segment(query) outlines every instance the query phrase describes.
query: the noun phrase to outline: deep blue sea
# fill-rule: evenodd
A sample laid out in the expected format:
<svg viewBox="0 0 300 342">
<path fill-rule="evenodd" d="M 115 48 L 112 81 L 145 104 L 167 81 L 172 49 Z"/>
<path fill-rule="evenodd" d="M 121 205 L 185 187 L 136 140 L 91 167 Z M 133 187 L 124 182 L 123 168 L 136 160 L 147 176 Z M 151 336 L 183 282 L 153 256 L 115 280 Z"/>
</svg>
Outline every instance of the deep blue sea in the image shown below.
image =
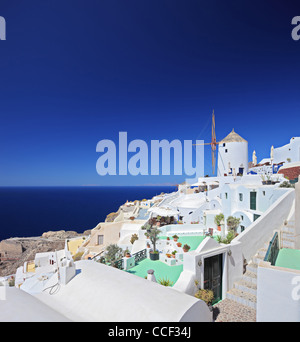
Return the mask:
<svg viewBox="0 0 300 342">
<path fill-rule="evenodd" d="M 43 232 L 51 230 L 72 230 L 80 233 L 85 230 L 94 228 L 100 222 L 105 220 L 107 214 L 117 211 L 120 205 L 124 204 L 128 200 L 141 200 L 144 198 L 148 199 L 162 192 L 168 193 L 176 190 L 176 187 L 141 187 L 136 186 L 132 187 L 4 187 L 0 188 L 0 241 L 12 237 L 22 237 L 41 236 Z"/>
</svg>

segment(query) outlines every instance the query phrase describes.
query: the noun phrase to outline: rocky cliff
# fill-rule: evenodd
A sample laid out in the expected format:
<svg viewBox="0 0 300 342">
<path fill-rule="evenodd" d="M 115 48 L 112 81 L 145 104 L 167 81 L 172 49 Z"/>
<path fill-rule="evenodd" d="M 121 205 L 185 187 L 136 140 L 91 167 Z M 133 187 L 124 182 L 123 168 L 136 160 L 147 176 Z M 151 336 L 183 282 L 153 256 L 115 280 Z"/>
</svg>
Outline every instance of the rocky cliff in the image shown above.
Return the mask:
<svg viewBox="0 0 300 342">
<path fill-rule="evenodd" d="M 48 252 L 63 249 L 65 244 L 65 239 L 71 238 L 82 235 L 86 236 L 90 235 L 90 231 L 86 231 L 81 234 L 73 231 L 66 231 L 63 230 L 59 231 L 52 231 L 46 232 L 40 237 L 18 238 L 12 238 L 0 241 L 0 276 L 7 276 L 15 273 L 17 268 L 23 265 L 27 261 L 34 260 L 36 253 Z"/>
</svg>

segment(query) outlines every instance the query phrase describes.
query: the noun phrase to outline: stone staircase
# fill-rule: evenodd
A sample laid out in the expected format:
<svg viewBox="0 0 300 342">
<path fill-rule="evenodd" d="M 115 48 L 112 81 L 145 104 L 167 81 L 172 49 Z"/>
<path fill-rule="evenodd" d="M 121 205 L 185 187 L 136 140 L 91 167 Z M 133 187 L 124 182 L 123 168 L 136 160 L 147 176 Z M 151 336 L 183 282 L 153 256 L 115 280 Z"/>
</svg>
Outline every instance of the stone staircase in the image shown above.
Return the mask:
<svg viewBox="0 0 300 342">
<path fill-rule="evenodd" d="M 256 309 L 257 296 L 257 272 L 259 263 L 264 260 L 266 254 L 269 246 L 269 242 L 264 244 L 264 247 L 258 250 L 258 252 L 254 256 L 246 267 L 246 271 L 242 277 L 239 281 L 235 282 L 233 288 L 227 292 L 227 298 L 239 303 L 247 306 L 253 309 Z M 288 248 L 295 249 L 295 220 L 289 220 L 282 226 L 280 234 L 280 248 Z"/>
<path fill-rule="evenodd" d="M 294 220 L 290 220 L 286 222 L 286 224 L 282 227 L 281 232 L 281 248 L 286 248 L 295 249 L 295 222 Z"/>
<path fill-rule="evenodd" d="M 246 271 L 242 277 L 239 281 L 235 282 L 233 288 L 227 292 L 227 298 L 236 302 L 244 305 L 256 310 L 256 306 L 257 300 L 256 296 L 257 294 L 257 276 L 258 264 L 263 261 L 267 251 L 269 243 L 265 243 L 263 248 L 260 249 L 254 256 L 246 267 Z"/>
</svg>

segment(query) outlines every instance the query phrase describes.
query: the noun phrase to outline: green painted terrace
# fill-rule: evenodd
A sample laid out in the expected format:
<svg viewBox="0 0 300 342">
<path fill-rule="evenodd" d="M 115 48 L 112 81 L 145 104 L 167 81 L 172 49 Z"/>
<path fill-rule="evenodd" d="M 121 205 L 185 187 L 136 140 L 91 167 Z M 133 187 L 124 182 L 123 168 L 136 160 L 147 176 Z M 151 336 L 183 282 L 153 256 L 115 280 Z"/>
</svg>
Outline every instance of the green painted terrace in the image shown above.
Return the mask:
<svg viewBox="0 0 300 342">
<path fill-rule="evenodd" d="M 147 272 L 149 269 L 153 269 L 157 281 L 160 279 L 167 279 L 175 284 L 183 270 L 183 265 L 178 265 L 170 266 L 160 261 L 153 261 L 149 259 L 145 259 L 135 264 L 137 265 L 126 272 L 145 278 L 147 276 Z M 187 244 L 191 247 L 190 251 L 195 250 L 205 238 L 205 236 L 179 236 L 178 242 L 182 243 L 182 246 Z M 160 236 L 159 239 L 165 240 L 168 237 L 164 236 Z"/>
<path fill-rule="evenodd" d="M 284 248 L 280 250 L 275 263 L 275 266 L 292 269 L 296 270 L 300 270 L 300 250 L 285 248 Z"/>
</svg>

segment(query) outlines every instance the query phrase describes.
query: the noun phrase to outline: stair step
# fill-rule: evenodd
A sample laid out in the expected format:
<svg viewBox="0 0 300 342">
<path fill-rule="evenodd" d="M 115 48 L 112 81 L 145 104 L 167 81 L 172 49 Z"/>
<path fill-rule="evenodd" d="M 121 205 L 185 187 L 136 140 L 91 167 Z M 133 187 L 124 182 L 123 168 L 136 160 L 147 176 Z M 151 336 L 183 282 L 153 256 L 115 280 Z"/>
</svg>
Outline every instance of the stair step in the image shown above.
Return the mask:
<svg viewBox="0 0 300 342">
<path fill-rule="evenodd" d="M 290 235 L 288 237 L 282 236 L 282 241 L 295 242 L 294 236 Z"/>
<path fill-rule="evenodd" d="M 284 243 L 284 241 L 282 244 L 282 248 L 286 248 L 295 249 L 296 248 L 295 243 L 291 242 L 287 243 L 288 242 Z"/>
<path fill-rule="evenodd" d="M 246 270 L 251 272 L 257 274 L 258 266 L 259 265 L 253 262 L 251 262 L 246 266 Z"/>
<path fill-rule="evenodd" d="M 257 274 L 250 271 L 246 271 L 246 273 L 244 274 L 242 279 L 250 283 L 257 284 Z"/>
<path fill-rule="evenodd" d="M 288 221 L 286 226 L 291 226 L 289 225 L 294 226 L 295 224 L 295 220 L 290 220 Z"/>
<path fill-rule="evenodd" d="M 284 226 L 284 228 L 283 226 L 281 230 L 283 234 L 284 233 L 293 233 L 293 234 L 295 233 L 295 229 L 294 227 L 290 227 Z"/>
<path fill-rule="evenodd" d="M 295 234 L 294 232 L 284 231 L 283 231 L 281 235 L 282 239 L 291 239 L 293 238 Z"/>
<path fill-rule="evenodd" d="M 246 293 L 249 293 L 256 296 L 257 292 L 257 285 L 255 283 L 249 282 L 243 279 L 239 281 L 234 283 L 234 288 L 236 288 Z"/>
<path fill-rule="evenodd" d="M 231 290 L 227 292 L 227 298 L 235 301 L 241 304 L 245 305 L 254 309 L 256 309 L 256 296 L 250 293 L 242 291 L 241 290 L 236 288 L 232 288 Z"/>
<path fill-rule="evenodd" d="M 252 261 L 253 259 L 253 262 L 257 264 L 258 266 L 260 262 L 264 260 L 264 256 L 262 256 L 258 254 L 257 254 L 253 257 Z"/>
<path fill-rule="evenodd" d="M 261 248 L 258 252 L 258 255 L 263 257 L 264 258 L 267 252 L 267 249 L 262 248 L 262 250 Z"/>
<path fill-rule="evenodd" d="M 293 238 L 282 238 L 281 243 L 281 247 L 284 248 L 288 248 L 295 249 L 295 239 Z"/>
</svg>

